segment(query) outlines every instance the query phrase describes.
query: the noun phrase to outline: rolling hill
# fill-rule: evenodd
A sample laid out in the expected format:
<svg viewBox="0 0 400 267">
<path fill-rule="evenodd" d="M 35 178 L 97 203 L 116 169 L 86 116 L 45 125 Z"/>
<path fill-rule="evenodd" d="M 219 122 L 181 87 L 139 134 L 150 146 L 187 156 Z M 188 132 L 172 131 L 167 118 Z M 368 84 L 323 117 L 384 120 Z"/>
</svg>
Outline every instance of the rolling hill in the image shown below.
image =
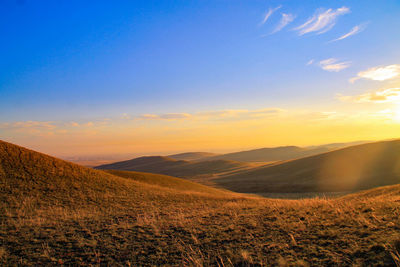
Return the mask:
<svg viewBox="0 0 400 267">
<path fill-rule="evenodd" d="M 210 157 L 219 155 L 215 153 L 203 152 L 188 152 L 184 153 L 177 154 L 171 155 L 169 155 L 166 157 L 178 160 L 194 161 L 199 160 L 205 160 Z"/>
<path fill-rule="evenodd" d="M 192 161 L 176 160 L 168 157 L 156 156 L 151 156 L 149 157 L 144 157 L 136 158 L 131 160 L 118 162 L 110 164 L 102 165 L 95 167 L 97 169 L 104 169 L 132 171 L 139 171 L 153 173 L 170 175 L 175 177 L 190 178 L 203 175 L 214 175 L 214 174 L 227 172 L 245 169 L 253 166 L 252 164 L 227 160 L 198 161 Z"/>
<path fill-rule="evenodd" d="M 134 172 L 94 170 L 61 160 L 5 142 L 0 141 L 0 224 L 0 265 L 7 266 L 79 265 L 90 266 L 152 266 L 156 265 L 207 266 L 269 266 L 273 265 L 302 266 L 340 265 L 387 266 L 399 264 L 400 240 L 399 234 L 400 185 L 379 188 L 335 199 L 282 200 L 266 199 L 254 196 L 237 194 L 200 185 L 177 178 L 161 175 Z"/>
<path fill-rule="evenodd" d="M 207 160 L 218 160 L 216 159 L 231 160 L 245 162 L 267 162 L 289 160 L 310 156 L 342 148 L 348 146 L 364 143 L 366 141 L 357 141 L 359 142 L 341 143 L 336 143 L 328 144 L 317 146 L 304 147 L 292 146 L 285 146 L 269 148 L 263 148 L 245 151 L 243 151 L 225 154 L 207 158 Z"/>
<path fill-rule="evenodd" d="M 237 192 L 256 193 L 287 193 L 310 192 L 325 192 L 356 191 L 380 186 L 396 184 L 400 183 L 400 140 L 363 144 L 299 159 L 269 166 L 256 168 L 236 174 L 223 177 L 214 181 L 220 186 Z"/>
</svg>

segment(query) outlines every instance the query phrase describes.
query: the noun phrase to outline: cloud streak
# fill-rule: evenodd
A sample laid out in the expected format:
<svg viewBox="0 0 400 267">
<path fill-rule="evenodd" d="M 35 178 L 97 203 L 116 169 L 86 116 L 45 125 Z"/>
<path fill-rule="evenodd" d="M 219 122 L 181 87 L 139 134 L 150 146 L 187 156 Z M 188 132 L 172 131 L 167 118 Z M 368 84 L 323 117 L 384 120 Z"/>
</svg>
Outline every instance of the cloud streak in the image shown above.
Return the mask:
<svg viewBox="0 0 400 267">
<path fill-rule="evenodd" d="M 347 96 L 339 94 L 337 96 L 338 99 L 344 102 L 363 103 L 399 103 L 400 101 L 400 88 L 391 88 L 387 89 L 383 89 L 376 91 L 358 95 L 352 96 Z"/>
<path fill-rule="evenodd" d="M 309 60 L 306 64 L 306 66 L 310 66 L 311 65 L 314 63 L 314 59 Z"/>
<path fill-rule="evenodd" d="M 400 65 L 398 64 L 392 64 L 394 65 L 382 66 L 381 66 L 370 68 L 364 71 L 359 72 L 356 77 L 351 78 L 349 81 L 353 84 L 356 80 L 363 79 L 367 79 L 377 81 L 382 81 L 392 79 L 397 77 L 400 76 Z"/>
<path fill-rule="evenodd" d="M 328 58 L 330 59 L 323 60 L 319 62 L 319 66 L 324 70 L 331 72 L 338 72 L 351 66 L 351 62 L 347 61 L 348 62 L 339 62 L 338 59 L 332 58 Z"/>
<path fill-rule="evenodd" d="M 282 7 L 281 5 L 275 8 L 269 8 L 269 10 L 268 10 L 260 24 L 261 25 L 265 24 L 272 14 Z"/>
<path fill-rule="evenodd" d="M 189 114 L 191 113 L 177 113 L 155 114 L 145 114 L 135 117 L 136 120 L 165 120 L 169 121 L 176 120 L 189 120 L 187 119 L 196 120 L 202 120 L 232 118 L 250 118 L 267 116 L 279 114 L 283 112 L 283 109 L 275 108 L 264 108 L 266 109 L 250 110 L 243 109 L 237 110 L 233 109 L 229 110 L 224 110 L 210 111 L 200 112 Z"/>
<path fill-rule="evenodd" d="M 289 14 L 283 13 L 281 15 L 281 19 L 279 23 L 276 27 L 272 32 L 271 34 L 273 34 L 280 31 L 281 30 L 285 27 L 295 19 L 295 16 L 293 14 Z"/>
<path fill-rule="evenodd" d="M 349 32 L 341 36 L 336 39 L 330 41 L 330 42 L 334 42 L 345 39 L 349 37 L 357 34 L 361 32 L 365 29 L 366 26 L 364 25 L 358 25 L 354 27 L 349 31 Z"/>
<path fill-rule="evenodd" d="M 187 113 L 168 113 L 164 114 L 144 114 L 136 117 L 136 119 L 143 120 L 177 120 L 188 119 L 192 117 L 192 115 Z"/>
<path fill-rule="evenodd" d="M 300 36 L 309 33 L 316 32 L 317 34 L 321 34 L 326 32 L 333 28 L 335 25 L 338 17 L 345 14 L 349 13 L 350 9 L 347 7 L 342 7 L 335 10 L 331 9 L 326 10 L 324 9 L 319 9 L 314 16 L 310 18 L 303 24 L 295 28 Z"/>
<path fill-rule="evenodd" d="M 19 122 L 5 123 L 1 123 L 0 125 L 0 129 L 44 129 L 51 130 L 55 128 L 57 128 L 56 127 L 52 121 L 17 121 Z"/>
</svg>

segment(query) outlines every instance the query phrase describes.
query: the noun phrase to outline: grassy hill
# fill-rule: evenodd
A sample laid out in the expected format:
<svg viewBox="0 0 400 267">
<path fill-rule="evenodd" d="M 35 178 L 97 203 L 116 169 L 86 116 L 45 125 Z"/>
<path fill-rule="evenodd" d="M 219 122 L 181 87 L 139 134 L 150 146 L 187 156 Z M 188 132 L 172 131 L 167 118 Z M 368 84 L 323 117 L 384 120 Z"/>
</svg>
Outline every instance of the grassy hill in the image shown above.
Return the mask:
<svg viewBox="0 0 400 267">
<path fill-rule="evenodd" d="M 210 188 L 176 178 L 144 173 L 94 170 L 0 141 L 0 224 L 0 266 L 78 265 L 147 266 L 153 265 L 226 266 L 248 266 L 279 265 L 283 266 L 360 265 L 393 265 L 400 262 L 398 258 L 400 247 L 400 190 L 399 186 L 380 188 L 337 199 L 276 200 L 237 194 Z"/>
<path fill-rule="evenodd" d="M 365 143 L 363 140 L 358 142 L 344 143 L 335 143 L 316 146 L 307 147 L 287 146 L 268 148 L 264 148 L 237 152 L 225 154 L 207 158 L 207 160 L 214 160 L 218 159 L 239 161 L 244 162 L 266 162 L 277 161 L 290 160 L 314 155 L 327 152 L 338 149 L 348 146 L 355 145 L 361 143 Z"/>
<path fill-rule="evenodd" d="M 181 160 L 177 160 L 170 158 L 162 156 L 145 156 L 147 157 L 142 157 L 131 159 L 132 160 L 121 161 L 109 164 L 101 165 L 94 168 L 99 169 L 113 169 L 118 170 L 139 171 L 146 171 L 154 173 L 162 173 L 171 168 L 178 166 L 183 166 L 189 163 L 189 162 Z"/>
<path fill-rule="evenodd" d="M 213 156 L 217 156 L 219 154 L 214 153 L 204 152 L 186 152 L 188 153 L 183 153 L 171 155 L 167 156 L 167 157 L 178 160 L 194 161 L 199 160 L 204 160 L 208 158 Z"/>
<path fill-rule="evenodd" d="M 157 156 L 151 156 L 149 157 L 144 157 L 136 158 L 131 160 L 102 165 L 95 167 L 97 169 L 106 169 L 132 171 L 138 171 L 161 174 L 171 175 L 171 176 L 187 178 L 204 175 L 209 175 L 243 169 L 253 166 L 251 164 L 247 163 L 225 160 L 199 161 L 201 162 L 178 160 L 167 157 Z"/>
<path fill-rule="evenodd" d="M 258 193 L 264 193 L 277 192 L 281 193 L 304 192 L 323 192 L 356 191 L 380 186 L 396 184 L 400 183 L 400 140 L 372 143 L 354 146 L 317 155 L 259 168 L 224 177 L 214 181 L 219 185 L 223 187 L 237 192 Z"/>
<path fill-rule="evenodd" d="M 143 183 L 153 185 L 164 187 L 171 189 L 183 191 L 198 192 L 217 194 L 221 194 L 222 192 L 221 190 L 206 186 L 196 183 L 178 178 L 170 176 L 157 174 L 129 171 L 109 170 L 104 171 L 113 175 L 129 179 Z M 223 193 L 227 193 L 227 191 Z"/>
</svg>

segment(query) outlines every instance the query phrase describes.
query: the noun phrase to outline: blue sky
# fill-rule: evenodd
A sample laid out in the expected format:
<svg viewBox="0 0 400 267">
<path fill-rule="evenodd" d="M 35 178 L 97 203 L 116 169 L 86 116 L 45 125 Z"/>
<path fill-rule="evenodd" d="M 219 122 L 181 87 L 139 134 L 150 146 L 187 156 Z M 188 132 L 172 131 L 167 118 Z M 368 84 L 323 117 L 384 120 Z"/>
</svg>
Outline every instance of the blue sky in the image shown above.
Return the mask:
<svg viewBox="0 0 400 267">
<path fill-rule="evenodd" d="M 336 94 L 350 96 L 380 89 L 381 84 L 365 79 L 349 82 L 356 74 L 374 67 L 400 64 L 400 2 L 396 0 L 378 1 L 178 1 L 85 1 L 5 0 L 0 2 L 0 60 L 0 123 L 31 121 L 73 121 L 84 122 L 106 118 L 118 118 L 123 115 L 136 116 L 144 114 L 192 113 L 214 110 L 281 108 L 318 108 L 343 106 Z M 313 17 L 327 20 L 320 25 Z"/>
</svg>

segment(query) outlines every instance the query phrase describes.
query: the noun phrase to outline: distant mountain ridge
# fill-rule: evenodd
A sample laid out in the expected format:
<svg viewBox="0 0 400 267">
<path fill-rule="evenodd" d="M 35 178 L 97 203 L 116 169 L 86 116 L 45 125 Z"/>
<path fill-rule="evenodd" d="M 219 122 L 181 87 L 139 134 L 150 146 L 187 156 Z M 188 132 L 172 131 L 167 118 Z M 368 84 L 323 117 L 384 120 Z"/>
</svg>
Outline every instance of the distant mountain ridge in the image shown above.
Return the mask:
<svg viewBox="0 0 400 267">
<path fill-rule="evenodd" d="M 293 146 L 283 146 L 285 147 L 263 148 L 246 151 L 237 152 L 225 154 L 209 158 L 209 160 L 222 159 L 229 160 L 233 160 L 247 162 L 265 162 L 286 160 L 303 157 L 310 155 L 313 155 L 329 151 L 329 149 L 323 147 L 319 147 L 314 149 L 310 149 Z"/>
<path fill-rule="evenodd" d="M 400 140 L 396 140 L 356 145 L 316 155 L 280 163 L 270 166 L 256 168 L 236 174 L 226 176 L 214 181 L 217 184 L 222 187 L 233 191 L 251 193 L 282 192 L 288 193 L 295 192 L 323 192 L 354 191 L 368 189 L 375 187 L 396 184 L 400 183 Z"/>
<path fill-rule="evenodd" d="M 177 160 L 169 157 L 159 156 L 149 156 L 145 157 L 141 157 L 130 160 L 97 166 L 96 169 L 131 171 L 138 171 L 169 175 L 177 177 L 187 177 L 224 172 L 230 171 L 250 166 L 248 163 L 225 160 L 197 161 L 193 161 Z"/>
<path fill-rule="evenodd" d="M 185 152 L 187 153 L 183 153 L 177 154 L 169 155 L 166 157 L 178 160 L 184 160 L 191 161 L 200 160 L 204 160 L 210 157 L 216 156 L 220 155 L 216 153 L 204 152 Z"/>
<path fill-rule="evenodd" d="M 348 146 L 359 144 L 366 143 L 365 141 L 356 141 L 358 142 L 342 143 L 337 143 L 327 144 L 316 146 L 303 147 L 293 146 L 286 146 L 267 148 L 263 148 L 250 150 L 231 153 L 216 156 L 207 158 L 207 160 L 223 159 L 228 160 L 232 160 L 246 162 L 264 162 L 277 161 L 288 160 L 305 157 L 318 154 L 323 153 Z"/>
<path fill-rule="evenodd" d="M 184 178 L 206 178 L 208 175 L 207 181 L 195 179 L 198 182 L 209 184 L 210 179 L 218 178 L 215 176 L 224 175 L 231 173 L 237 173 L 264 165 L 271 164 L 278 161 L 282 161 L 291 160 L 323 153 L 352 144 L 350 143 L 335 143 L 318 146 L 308 147 L 287 146 L 268 148 L 264 148 L 225 154 L 217 154 L 206 152 L 191 152 L 176 154 L 168 156 L 146 156 L 123 161 L 100 165 L 93 168 L 100 169 L 146 172 L 169 175 Z"/>
</svg>

